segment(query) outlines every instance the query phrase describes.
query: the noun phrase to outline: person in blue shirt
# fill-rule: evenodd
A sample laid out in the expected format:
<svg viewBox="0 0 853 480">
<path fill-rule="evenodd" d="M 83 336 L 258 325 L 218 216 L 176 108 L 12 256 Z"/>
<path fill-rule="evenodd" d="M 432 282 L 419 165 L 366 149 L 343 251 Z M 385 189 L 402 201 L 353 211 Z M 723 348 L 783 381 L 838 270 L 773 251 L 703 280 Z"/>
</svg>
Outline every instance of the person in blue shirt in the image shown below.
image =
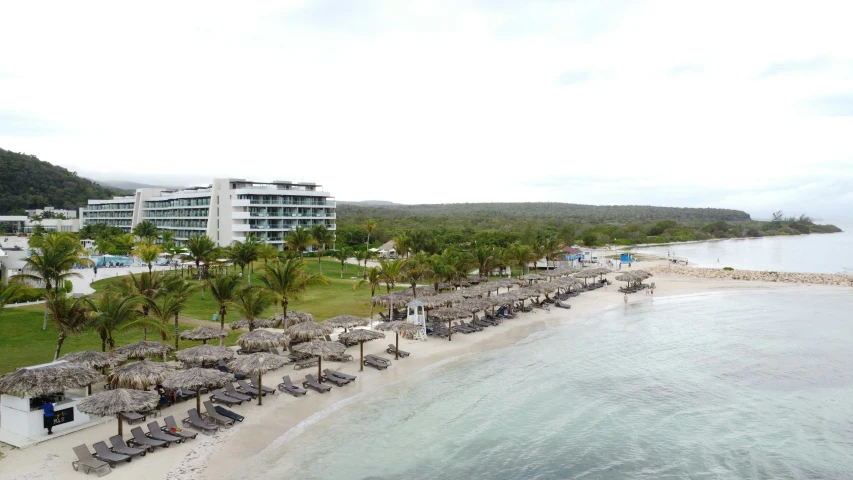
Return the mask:
<svg viewBox="0 0 853 480">
<path fill-rule="evenodd" d="M 52 428 L 53 426 L 55 413 L 54 412 L 54 406 L 51 402 L 47 401 L 42 406 L 38 407 L 44 411 L 44 425 L 47 429 L 49 435 L 52 434 Z"/>
</svg>

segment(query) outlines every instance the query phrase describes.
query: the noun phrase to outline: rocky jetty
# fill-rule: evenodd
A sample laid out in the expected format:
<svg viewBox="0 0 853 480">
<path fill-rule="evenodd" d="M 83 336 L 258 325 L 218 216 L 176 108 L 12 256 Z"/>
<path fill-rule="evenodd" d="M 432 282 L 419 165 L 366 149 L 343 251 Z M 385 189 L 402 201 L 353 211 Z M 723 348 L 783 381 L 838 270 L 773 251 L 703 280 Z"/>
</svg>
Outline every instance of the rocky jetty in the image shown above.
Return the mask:
<svg viewBox="0 0 853 480">
<path fill-rule="evenodd" d="M 710 268 L 702 268 L 663 266 L 656 266 L 646 269 L 652 273 L 658 275 L 678 275 L 702 278 L 773 282 L 843 286 L 853 286 L 853 275 L 809 273 L 781 272 L 744 270 L 726 270 Z"/>
</svg>

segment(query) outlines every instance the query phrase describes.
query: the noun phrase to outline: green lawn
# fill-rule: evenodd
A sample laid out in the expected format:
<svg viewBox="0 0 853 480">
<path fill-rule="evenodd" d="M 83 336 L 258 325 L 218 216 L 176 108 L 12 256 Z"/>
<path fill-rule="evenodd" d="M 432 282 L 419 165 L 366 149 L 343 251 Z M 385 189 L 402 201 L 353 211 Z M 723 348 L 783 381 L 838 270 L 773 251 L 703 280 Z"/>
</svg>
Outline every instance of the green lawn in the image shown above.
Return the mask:
<svg viewBox="0 0 853 480">
<path fill-rule="evenodd" d="M 0 340 L 0 375 L 18 368 L 52 361 L 59 332 L 49 324 L 47 331 L 41 331 L 44 305 L 5 309 L 0 320 L 4 326 Z M 309 312 L 319 321 L 341 314 L 350 314 L 367 317 L 370 312 L 370 289 L 366 286 L 354 291 L 352 287 L 355 282 L 356 265 L 347 265 L 344 272 L 344 279 L 340 278 L 341 270 L 339 262 L 323 261 L 323 269 L 329 278 L 329 285 L 325 287 L 311 287 L 300 300 L 291 300 L 289 309 Z M 181 316 L 210 321 L 217 308 L 208 291 L 203 301 L 201 290 L 192 297 Z M 60 355 L 79 350 L 101 350 L 100 339 L 94 332 L 89 331 L 66 339 Z M 118 334 L 116 345 L 122 345 L 143 339 L 140 331 Z M 109 285 L 121 281 L 122 276 L 96 281 L 93 286 L 97 292 L 101 292 Z M 233 306 L 225 319 L 229 324 L 242 318 Z M 262 273 L 262 261 L 256 265 L 257 272 L 252 275 L 252 284 L 260 284 L 259 278 Z M 311 272 L 320 272 L 316 258 L 305 259 Z M 230 336 L 226 339 L 226 345 L 233 345 L 241 332 L 232 333 L 229 329 Z M 202 342 L 181 341 L 181 348 L 198 345 Z M 194 328 L 188 325 L 181 325 L 181 330 Z M 267 315 L 272 316 L 274 311 L 271 307 Z M 378 293 L 385 293 L 384 285 Z M 149 334 L 149 339 L 160 338 Z M 173 344 L 174 340 L 170 335 L 169 343 Z"/>
</svg>

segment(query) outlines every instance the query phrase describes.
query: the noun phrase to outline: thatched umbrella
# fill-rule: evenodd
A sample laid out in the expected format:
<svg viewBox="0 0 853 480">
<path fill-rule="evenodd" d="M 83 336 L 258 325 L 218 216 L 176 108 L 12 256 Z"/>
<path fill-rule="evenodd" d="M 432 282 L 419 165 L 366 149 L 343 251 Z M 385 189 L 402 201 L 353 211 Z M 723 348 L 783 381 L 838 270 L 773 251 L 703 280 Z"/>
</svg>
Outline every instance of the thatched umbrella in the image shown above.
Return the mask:
<svg viewBox="0 0 853 480">
<path fill-rule="evenodd" d="M 343 354 L 345 347 L 342 343 L 338 342 L 315 339 L 314 340 L 295 346 L 293 350 L 300 352 L 318 356 L 318 382 L 322 377 L 322 356 L 339 355 Z"/>
<path fill-rule="evenodd" d="M 456 319 L 465 318 L 469 315 L 468 311 L 459 308 L 449 307 L 435 309 L 430 311 L 429 316 L 444 321 L 448 321 L 448 340 L 452 342 L 452 327 L 451 322 Z"/>
<path fill-rule="evenodd" d="M 74 352 L 69 353 L 59 358 L 60 361 L 65 361 L 85 366 L 92 369 L 101 369 L 115 364 L 124 362 L 127 358 L 122 355 L 114 352 L 103 352 L 91 350 Z"/>
<path fill-rule="evenodd" d="M 424 327 L 404 321 L 391 321 L 389 322 L 382 322 L 377 325 L 377 329 L 382 330 L 395 332 L 396 336 L 395 347 L 395 359 L 399 359 L 399 337 L 401 333 L 413 335 Z"/>
<path fill-rule="evenodd" d="M 123 435 L 121 412 L 134 412 L 156 408 L 160 396 L 155 392 L 150 392 L 132 389 L 118 388 L 97 393 L 84 399 L 75 407 L 82 412 L 89 414 L 103 416 L 116 415 L 118 420 L 118 435 Z"/>
<path fill-rule="evenodd" d="M 180 371 L 176 374 L 162 383 L 164 387 L 173 389 L 192 390 L 196 392 L 197 406 L 197 410 L 200 411 L 200 397 L 202 388 L 216 388 L 224 386 L 226 382 L 234 381 L 233 374 L 222 372 L 218 370 L 195 367 Z"/>
<path fill-rule="evenodd" d="M 520 277 L 518 277 L 522 280 L 532 281 L 536 280 L 536 281 L 540 280 L 544 280 L 544 277 L 538 274 L 527 274 Z"/>
<path fill-rule="evenodd" d="M 127 364 L 114 368 L 107 377 L 108 382 L 114 386 L 124 388 L 132 388 L 140 390 L 146 390 L 152 386 L 160 384 L 164 380 L 174 375 L 176 370 L 165 364 L 144 359 L 137 362 Z"/>
<path fill-rule="evenodd" d="M 278 325 L 277 321 L 273 320 L 255 319 L 251 327 L 248 319 L 243 319 L 236 322 L 231 323 L 229 327 L 233 330 L 241 329 L 246 330 L 251 329 L 253 330 L 259 328 L 274 328 Z"/>
<path fill-rule="evenodd" d="M 331 334 L 333 330 L 333 327 L 324 323 L 312 322 L 303 322 L 286 328 L 285 333 L 292 338 L 296 339 L 309 340 Z"/>
<path fill-rule="evenodd" d="M 258 383 L 257 388 L 260 393 L 263 393 L 262 374 L 268 371 L 280 368 L 287 362 L 286 358 L 282 356 L 268 353 L 254 353 L 256 354 L 247 355 L 240 357 L 228 363 L 229 370 L 243 373 L 247 375 L 258 375 Z M 263 395 L 258 394 L 258 405 L 262 405 L 262 399 Z"/>
<path fill-rule="evenodd" d="M 229 348 L 203 344 L 203 345 L 189 348 L 176 352 L 175 356 L 177 360 L 187 363 L 199 363 L 203 365 L 206 362 L 215 362 L 221 360 L 230 359 L 234 357 L 234 351 Z"/>
<path fill-rule="evenodd" d="M 339 335 L 339 339 L 343 339 L 345 341 L 357 341 L 360 345 L 360 371 L 363 371 L 363 346 L 364 342 L 381 338 L 385 338 L 385 334 L 377 331 L 365 329 L 354 329 L 350 331 Z"/>
<path fill-rule="evenodd" d="M 115 349 L 116 353 L 123 355 L 129 359 L 132 358 L 142 359 L 160 355 L 164 356 L 174 348 L 161 342 L 143 341 L 139 341 L 134 343 L 122 346 Z"/>
<path fill-rule="evenodd" d="M 272 332 L 265 330 L 256 330 L 242 335 L 237 339 L 237 344 L 246 349 L 269 349 L 288 344 L 289 340 L 288 336 L 283 334 Z"/>
<path fill-rule="evenodd" d="M 296 324 L 305 322 L 314 321 L 314 318 L 312 314 L 305 312 L 290 310 L 284 318 L 283 317 L 282 328 L 287 328 L 291 326 Z"/>
<path fill-rule="evenodd" d="M 220 329 L 202 326 L 200 326 L 194 329 L 186 331 L 180 333 L 180 338 L 187 340 L 201 340 L 205 345 L 207 340 L 227 337 L 229 334 L 225 331 Z"/>
<path fill-rule="evenodd" d="M 61 392 L 70 389 L 82 388 L 103 379 L 103 375 L 85 366 L 65 361 L 59 361 L 39 366 L 25 367 L 0 377 L 0 393 L 24 397 L 39 397 Z"/>
<path fill-rule="evenodd" d="M 357 316 L 345 314 L 330 318 L 324 321 L 323 323 L 334 328 L 344 328 L 345 330 L 358 326 L 364 326 L 370 323 L 370 320 Z"/>
</svg>

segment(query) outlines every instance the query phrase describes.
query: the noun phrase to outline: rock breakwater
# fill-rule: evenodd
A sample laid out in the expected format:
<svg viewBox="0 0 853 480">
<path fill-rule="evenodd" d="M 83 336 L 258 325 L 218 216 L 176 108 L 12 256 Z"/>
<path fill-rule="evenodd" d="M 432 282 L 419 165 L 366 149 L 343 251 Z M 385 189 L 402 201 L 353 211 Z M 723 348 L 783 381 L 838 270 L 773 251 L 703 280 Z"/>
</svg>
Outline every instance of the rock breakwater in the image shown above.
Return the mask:
<svg viewBox="0 0 853 480">
<path fill-rule="evenodd" d="M 665 266 L 652 266 L 646 270 L 656 275 L 677 275 L 704 278 L 772 282 L 845 286 L 853 287 L 853 275 L 835 274 L 807 273 L 740 270 L 727 270 L 708 268 L 678 267 Z"/>
</svg>

